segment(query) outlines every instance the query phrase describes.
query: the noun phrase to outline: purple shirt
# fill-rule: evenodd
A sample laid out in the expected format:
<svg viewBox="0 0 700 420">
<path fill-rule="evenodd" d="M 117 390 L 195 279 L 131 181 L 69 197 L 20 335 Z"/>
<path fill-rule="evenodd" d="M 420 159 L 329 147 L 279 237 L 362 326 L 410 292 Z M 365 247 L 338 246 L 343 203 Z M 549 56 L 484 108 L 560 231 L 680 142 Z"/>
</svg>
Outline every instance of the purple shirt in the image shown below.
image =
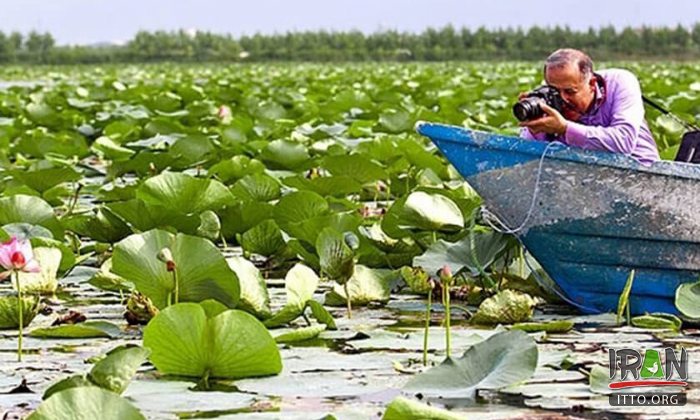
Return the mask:
<svg viewBox="0 0 700 420">
<path fill-rule="evenodd" d="M 553 139 L 571 146 L 594 150 L 600 150 L 623 154 L 633 157 L 641 163 L 648 165 L 660 159 L 658 150 L 644 117 L 645 113 L 639 81 L 631 72 L 621 69 L 608 69 L 596 73 L 603 81 L 603 90 L 596 84 L 596 94 L 593 106 L 576 122 L 569 121 L 564 136 L 558 135 Z M 544 133 L 533 134 L 528 128 L 523 127 L 519 136 L 527 139 L 546 140 Z"/>
</svg>

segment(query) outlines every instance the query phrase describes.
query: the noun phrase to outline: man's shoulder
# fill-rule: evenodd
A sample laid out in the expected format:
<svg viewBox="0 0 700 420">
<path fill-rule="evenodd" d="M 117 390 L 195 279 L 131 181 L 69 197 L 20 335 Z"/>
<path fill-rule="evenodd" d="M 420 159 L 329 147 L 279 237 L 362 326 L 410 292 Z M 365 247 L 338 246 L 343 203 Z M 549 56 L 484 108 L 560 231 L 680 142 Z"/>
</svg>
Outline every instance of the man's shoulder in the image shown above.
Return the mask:
<svg viewBox="0 0 700 420">
<path fill-rule="evenodd" d="M 624 82 L 637 81 L 637 78 L 635 74 L 628 70 L 619 68 L 611 68 L 607 69 L 601 70 L 597 72 L 607 83 L 620 81 Z"/>
</svg>

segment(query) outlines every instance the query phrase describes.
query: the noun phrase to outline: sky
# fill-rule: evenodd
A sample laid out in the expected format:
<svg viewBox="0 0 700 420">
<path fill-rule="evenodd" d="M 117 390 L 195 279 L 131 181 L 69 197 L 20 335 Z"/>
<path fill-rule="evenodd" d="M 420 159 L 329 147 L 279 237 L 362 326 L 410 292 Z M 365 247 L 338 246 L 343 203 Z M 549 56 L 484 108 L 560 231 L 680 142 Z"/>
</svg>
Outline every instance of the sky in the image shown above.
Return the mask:
<svg viewBox="0 0 700 420">
<path fill-rule="evenodd" d="M 457 28 L 466 27 L 473 29 L 480 27 L 495 28 L 567 25 L 576 31 L 610 25 L 620 28 L 627 26 L 674 26 L 681 24 L 689 27 L 700 21 L 700 0 L 427 0 L 148 0 L 0 0 L 0 32 L 20 31 L 25 34 L 32 30 L 51 33 L 58 44 L 91 44 L 103 42 L 126 42 L 139 30 L 200 30 L 237 36 L 259 33 L 267 34 L 306 30 L 358 30 L 367 33 L 391 29 L 402 31 L 419 32 L 429 27 L 438 28 L 451 24 Z"/>
</svg>

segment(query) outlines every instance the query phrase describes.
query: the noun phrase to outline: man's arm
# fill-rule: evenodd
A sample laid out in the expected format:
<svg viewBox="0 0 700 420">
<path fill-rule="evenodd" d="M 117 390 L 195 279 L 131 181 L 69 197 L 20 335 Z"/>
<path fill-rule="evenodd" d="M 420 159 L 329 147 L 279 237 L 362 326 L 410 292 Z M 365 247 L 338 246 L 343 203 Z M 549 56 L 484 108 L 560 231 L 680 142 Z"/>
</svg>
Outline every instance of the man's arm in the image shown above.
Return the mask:
<svg viewBox="0 0 700 420">
<path fill-rule="evenodd" d="M 631 154 L 636 145 L 639 133 L 644 122 L 644 111 L 640 85 L 637 79 L 632 73 L 625 71 L 619 74 L 619 86 L 606 100 L 613 101 L 612 105 L 610 125 L 606 127 L 600 126 L 586 126 L 582 124 L 569 121 L 566 126 L 565 138 L 568 144 L 588 149 L 597 149 L 626 154 Z"/>
</svg>

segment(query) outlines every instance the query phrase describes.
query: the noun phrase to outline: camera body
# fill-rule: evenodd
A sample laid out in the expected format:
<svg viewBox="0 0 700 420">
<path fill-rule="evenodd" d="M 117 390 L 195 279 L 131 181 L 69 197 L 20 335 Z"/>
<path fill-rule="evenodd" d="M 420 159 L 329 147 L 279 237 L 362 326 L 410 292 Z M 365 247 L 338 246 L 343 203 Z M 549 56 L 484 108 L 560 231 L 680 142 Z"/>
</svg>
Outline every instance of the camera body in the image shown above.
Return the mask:
<svg viewBox="0 0 700 420">
<path fill-rule="evenodd" d="M 549 106 L 561 113 L 563 108 L 564 102 L 558 90 L 548 85 L 544 85 L 528 93 L 526 97 L 516 103 L 513 107 L 513 115 L 520 121 L 525 121 L 537 119 L 544 115 L 544 111 L 540 108 L 540 101 L 542 100 Z"/>
</svg>

